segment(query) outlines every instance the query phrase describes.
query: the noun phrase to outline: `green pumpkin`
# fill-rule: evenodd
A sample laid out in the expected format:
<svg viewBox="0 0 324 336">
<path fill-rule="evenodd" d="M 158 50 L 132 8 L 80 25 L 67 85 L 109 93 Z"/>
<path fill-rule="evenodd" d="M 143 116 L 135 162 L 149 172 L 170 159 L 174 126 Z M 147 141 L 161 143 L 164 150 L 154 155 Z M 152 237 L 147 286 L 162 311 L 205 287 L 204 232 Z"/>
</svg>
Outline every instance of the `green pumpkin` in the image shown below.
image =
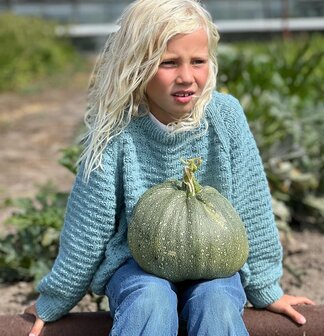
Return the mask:
<svg viewBox="0 0 324 336">
<path fill-rule="evenodd" d="M 128 243 L 133 256 L 137 262 L 145 271 L 174 282 L 188 280 L 221 278 L 231 276 L 243 266 L 248 256 L 248 241 L 244 225 L 239 216 L 229 201 L 214 188 L 208 186 L 201 187 L 193 175 L 203 160 L 195 158 L 190 160 L 184 161 L 185 165 L 183 181 L 170 180 L 158 185 L 154 186 L 146 191 L 139 200 L 134 209 L 133 216 L 128 229 Z"/>
</svg>

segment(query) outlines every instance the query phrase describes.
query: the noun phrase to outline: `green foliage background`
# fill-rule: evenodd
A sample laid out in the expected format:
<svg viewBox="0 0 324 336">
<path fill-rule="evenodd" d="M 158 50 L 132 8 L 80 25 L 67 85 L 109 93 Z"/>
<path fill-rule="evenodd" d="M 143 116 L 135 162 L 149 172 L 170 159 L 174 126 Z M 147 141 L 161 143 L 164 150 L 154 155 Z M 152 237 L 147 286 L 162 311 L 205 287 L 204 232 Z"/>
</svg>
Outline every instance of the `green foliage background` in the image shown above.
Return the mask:
<svg viewBox="0 0 324 336">
<path fill-rule="evenodd" d="M 57 37 L 55 33 L 55 23 L 46 21 L 33 17 L 19 16 L 9 13 L 0 14 L 0 91 L 22 89 L 34 82 L 43 79 L 47 76 L 52 75 L 65 70 L 78 60 L 77 54 L 71 45 L 68 40 Z"/>
<path fill-rule="evenodd" d="M 285 41 L 276 41 L 261 43 L 241 43 L 220 48 L 219 55 L 219 75 L 218 86 L 221 91 L 229 92 L 238 98 L 242 104 L 259 147 L 265 166 L 273 197 L 285 207 L 288 215 L 277 213 L 278 217 L 284 216 L 289 224 L 295 224 L 301 226 L 307 224 L 324 231 L 324 136 L 324 105 L 323 101 L 324 85 L 323 81 L 324 71 L 324 52 L 321 46 L 324 40 L 321 35 Z"/>
<path fill-rule="evenodd" d="M 231 93 L 239 99 L 243 106 L 256 139 L 264 162 L 274 200 L 274 209 L 279 228 L 287 231 L 292 226 L 310 226 L 324 232 L 324 139 L 323 78 L 324 74 L 323 53 L 320 48 L 324 41 L 322 35 L 304 39 L 258 43 L 240 43 L 221 46 L 219 50 L 219 63 L 218 90 Z M 8 204 L 14 204 L 18 210 L 6 221 L 15 231 L 0 239 L 0 281 L 34 280 L 36 283 L 50 268 L 57 253 L 59 234 L 63 221 L 65 207 L 68 195 L 58 192 L 54 186 L 49 185 L 42 187 L 35 199 L 8 200 Z M 44 28 L 41 22 L 36 22 L 34 40 L 44 36 L 45 42 L 38 41 L 33 46 L 33 53 L 24 32 L 18 32 L 15 27 L 10 27 L 10 16 L 7 18 L 12 37 L 3 39 L 5 25 L 0 25 L 0 39 L 7 47 L 4 53 L 0 48 L 0 89 L 10 89 L 24 85 L 30 81 L 37 80 L 39 76 L 52 74 L 69 63 L 74 52 L 71 47 L 53 37 L 53 27 Z M 74 145 L 64 151 L 60 163 L 75 174 L 75 163 L 80 152 L 80 147 Z M 3 73 L 4 60 L 12 59 L 12 63 L 8 62 L 8 70 Z M 16 74 L 20 79 L 16 82 L 10 82 L 10 77 Z M 18 46 L 10 47 L 10 40 L 19 41 Z M 26 30 L 25 22 L 18 30 Z M 40 54 L 33 60 L 34 53 Z M 16 54 L 27 55 L 19 58 Z"/>
</svg>

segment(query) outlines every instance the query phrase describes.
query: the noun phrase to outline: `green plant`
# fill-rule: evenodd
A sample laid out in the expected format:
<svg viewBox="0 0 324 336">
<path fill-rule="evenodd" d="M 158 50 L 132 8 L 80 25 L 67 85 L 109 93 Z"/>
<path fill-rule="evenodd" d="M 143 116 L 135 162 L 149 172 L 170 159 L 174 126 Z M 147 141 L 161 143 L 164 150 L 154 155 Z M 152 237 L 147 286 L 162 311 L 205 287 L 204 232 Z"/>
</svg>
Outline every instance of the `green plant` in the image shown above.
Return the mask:
<svg viewBox="0 0 324 336">
<path fill-rule="evenodd" d="M 32 17 L 20 16 L 9 13 L 0 14 L 0 91 L 22 89 L 34 82 L 67 69 L 73 63 L 78 60 L 77 54 L 69 41 L 65 39 L 57 37 L 55 33 L 55 23 Z"/>
<path fill-rule="evenodd" d="M 59 161 L 59 162 L 62 166 L 66 168 L 74 174 L 76 174 L 78 169 L 77 164 L 78 159 L 82 151 L 82 146 L 75 144 L 63 149 L 62 150 L 62 156 Z"/>
<path fill-rule="evenodd" d="M 6 222 L 16 230 L 1 239 L 0 252 L 0 281 L 5 282 L 24 280 L 28 281 L 33 280 L 36 282 L 49 271 L 57 252 L 59 233 L 63 221 L 65 205 L 67 200 L 67 194 L 58 192 L 51 184 L 42 187 L 34 200 L 25 198 L 9 202 L 18 209 Z"/>
<path fill-rule="evenodd" d="M 226 198 L 221 195 L 217 190 L 211 187 L 201 187 L 193 175 L 201 163 L 201 159 L 192 159 L 185 161 L 184 177 L 182 181 L 167 181 L 161 184 L 154 186 L 144 193 L 136 205 L 128 231 L 128 243 L 134 258 L 144 270 L 172 281 L 181 281 L 189 279 L 207 279 L 232 275 L 241 268 L 248 258 L 248 242 L 244 226 L 239 216 Z"/>
<path fill-rule="evenodd" d="M 324 190 L 324 139 L 322 135 L 324 131 L 323 77 L 324 73 L 324 52 L 318 47 L 323 41 L 323 37 L 313 37 L 306 40 L 280 41 L 264 44 L 241 44 L 223 47 L 219 53 L 220 72 L 219 77 L 219 90 L 228 91 L 241 101 L 260 150 L 264 162 L 272 193 L 275 198 L 285 203 L 291 210 L 291 223 L 316 223 L 314 216 L 304 211 L 307 198 L 311 193 L 314 197 L 322 197 Z"/>
</svg>

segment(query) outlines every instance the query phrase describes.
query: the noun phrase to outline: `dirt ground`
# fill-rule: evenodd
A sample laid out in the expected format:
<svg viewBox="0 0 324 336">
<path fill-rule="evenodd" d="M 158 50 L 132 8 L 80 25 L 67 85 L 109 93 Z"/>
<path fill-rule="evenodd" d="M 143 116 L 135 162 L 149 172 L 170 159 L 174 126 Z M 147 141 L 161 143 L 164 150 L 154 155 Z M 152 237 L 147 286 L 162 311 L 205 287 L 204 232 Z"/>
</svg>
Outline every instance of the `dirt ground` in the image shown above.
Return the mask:
<svg viewBox="0 0 324 336">
<path fill-rule="evenodd" d="M 37 190 L 39 185 L 51 181 L 63 191 L 69 191 L 74 176 L 57 163 L 60 156 L 59 150 L 70 144 L 74 139 L 82 122 L 85 106 L 86 78 L 82 77 L 74 79 L 72 86 L 61 88 L 54 88 L 40 92 L 26 95 L 0 94 L 0 204 L 8 197 L 14 198 L 18 197 L 33 196 Z M 286 256 L 285 261 L 298 277 L 294 276 L 285 268 L 282 284 L 287 293 L 299 295 L 305 295 L 314 300 L 319 304 L 324 304 L 324 290 L 322 285 L 324 276 L 324 235 L 314 232 L 305 231 L 301 232 L 293 232 L 293 242 L 290 246 L 291 252 Z M 14 284 L 0 284 L 0 295 L 1 299 L 0 314 L 11 314 L 20 313 L 36 299 L 32 284 L 22 282 Z M 75 309 L 77 311 L 96 311 L 96 305 L 87 295 Z M 5 229 L 2 223 L 9 216 L 12 209 L 0 207 L 0 229 L 3 234 Z"/>
</svg>

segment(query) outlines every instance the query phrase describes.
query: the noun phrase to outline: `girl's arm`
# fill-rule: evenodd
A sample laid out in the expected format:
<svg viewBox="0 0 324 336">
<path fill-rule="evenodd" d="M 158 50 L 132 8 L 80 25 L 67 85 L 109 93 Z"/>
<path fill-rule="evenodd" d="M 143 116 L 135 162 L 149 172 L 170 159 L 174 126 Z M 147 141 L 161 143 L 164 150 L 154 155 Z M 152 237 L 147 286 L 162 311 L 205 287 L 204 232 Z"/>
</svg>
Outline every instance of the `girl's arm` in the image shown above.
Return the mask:
<svg viewBox="0 0 324 336">
<path fill-rule="evenodd" d="M 299 323 L 303 323 L 305 319 L 291 306 L 297 304 L 314 304 L 308 298 L 284 295 L 279 282 L 282 275 L 282 249 L 277 228 L 275 222 L 272 209 L 270 192 L 259 152 L 243 111 L 236 99 L 231 98 L 233 107 L 230 113 L 225 117 L 231 140 L 230 153 L 232 164 L 232 172 L 233 184 L 232 188 L 233 204 L 239 213 L 246 227 L 249 239 L 250 253 L 245 272 L 249 279 L 245 285 L 246 292 L 248 299 L 255 307 L 266 308 L 272 311 L 286 314 Z"/>
<path fill-rule="evenodd" d="M 271 197 L 263 166 L 256 143 L 250 129 L 242 108 L 236 99 L 231 96 L 231 109 L 224 118 L 230 138 L 230 156 L 232 171 L 232 195 L 233 205 L 240 215 L 245 225 L 247 231 L 249 242 L 249 255 L 246 268 L 242 270 L 244 276 L 247 280 L 244 284 L 246 293 L 249 301 L 256 307 L 264 307 L 279 299 L 284 294 L 279 284 L 279 280 L 282 275 L 282 248 L 280 243 L 278 231 L 275 223 L 271 203 Z"/>
<path fill-rule="evenodd" d="M 119 185 L 119 176 L 120 162 L 117 145 L 117 141 L 110 143 L 103 157 L 102 167 L 92 172 L 88 182 L 83 181 L 83 165 L 80 167 L 68 201 L 63 228 L 61 234 L 59 252 L 51 272 L 42 279 L 38 287 L 40 295 L 36 303 L 37 316 L 44 321 L 54 321 L 69 312 L 86 293 L 93 277 L 104 257 L 106 245 L 116 230 L 115 225 L 115 220 L 117 204 L 120 198 L 119 193 L 122 189 Z"/>
</svg>

